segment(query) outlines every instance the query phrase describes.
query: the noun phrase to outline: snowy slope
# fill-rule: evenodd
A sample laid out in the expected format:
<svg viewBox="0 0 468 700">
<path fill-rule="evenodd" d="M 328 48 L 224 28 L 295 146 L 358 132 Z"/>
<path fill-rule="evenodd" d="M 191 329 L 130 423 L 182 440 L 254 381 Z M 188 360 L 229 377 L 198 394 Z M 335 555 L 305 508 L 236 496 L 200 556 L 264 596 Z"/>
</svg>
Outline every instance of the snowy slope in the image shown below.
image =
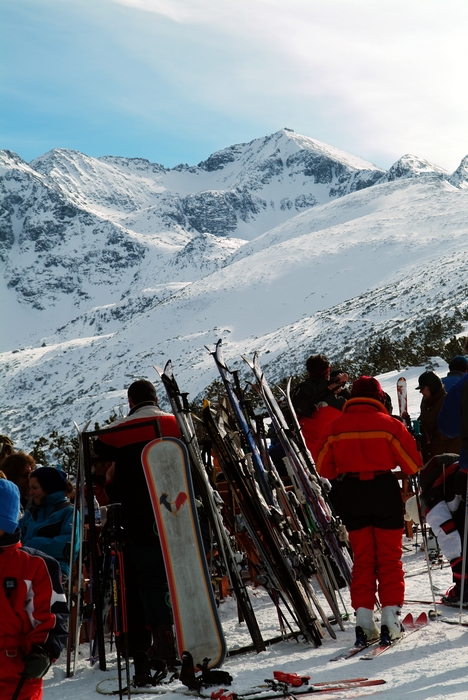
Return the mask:
<svg viewBox="0 0 468 700">
<path fill-rule="evenodd" d="M 1 361 L 3 430 L 24 445 L 54 429 L 69 433 L 73 421 L 100 420 L 125 402 L 125 388 L 133 377 L 156 377 L 151 365 L 172 359 L 181 385 L 194 399 L 217 375 L 206 348 L 222 337 L 228 362 L 242 367 L 241 355 L 258 351 L 272 381 L 302 370 L 304 359 L 313 351 L 352 358 L 375 332 L 399 333 L 435 313 L 466 315 L 468 188 L 464 187 L 464 161 L 453 177 L 416 157 L 405 156 L 386 174 L 365 162 L 309 139 L 284 130 L 269 137 L 223 150 L 193 169 L 183 165 L 170 171 L 141 159 L 91 158 L 67 151 L 54 151 L 28 165 L 9 152 L 3 152 L 0 184 L 4 207 L 0 227 L 5 285 L 2 289 L 2 350 Z M 155 206 L 153 197 L 197 197 L 208 186 L 241 187 L 249 198 L 268 191 L 278 197 L 304 185 L 324 188 L 326 202 L 294 215 L 294 208 L 264 233 L 258 219 L 253 241 L 186 228 L 174 220 L 144 233 L 123 225 L 154 208 L 161 222 L 168 212 Z M 280 175 L 265 166 L 279 151 L 283 165 Z M 379 182 L 359 188 L 355 182 L 373 172 Z M 316 181 L 332 162 L 332 180 L 318 185 Z M 222 208 L 204 210 L 203 216 L 223 219 Z M 331 191 L 338 187 L 337 172 L 343 176 L 341 197 Z"/>
</svg>

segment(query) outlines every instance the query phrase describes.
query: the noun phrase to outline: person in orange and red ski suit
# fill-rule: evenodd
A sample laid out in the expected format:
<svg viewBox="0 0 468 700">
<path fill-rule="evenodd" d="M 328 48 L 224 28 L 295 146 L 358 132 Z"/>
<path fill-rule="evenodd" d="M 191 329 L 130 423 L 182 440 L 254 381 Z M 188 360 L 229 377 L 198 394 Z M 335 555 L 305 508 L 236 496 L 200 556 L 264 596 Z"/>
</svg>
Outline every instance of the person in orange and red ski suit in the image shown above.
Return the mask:
<svg viewBox="0 0 468 700">
<path fill-rule="evenodd" d="M 15 483 L 0 478 L 0 699 L 11 699 L 17 692 L 17 700 L 42 700 L 42 679 L 53 661 L 57 659 L 67 639 L 67 633 L 64 625 L 68 616 L 68 609 L 60 578 L 60 566 L 56 560 L 37 550 L 21 546 L 18 519 L 20 508 L 20 492 Z"/>
<path fill-rule="evenodd" d="M 401 626 L 398 616 L 404 600 L 404 578 L 401 560 L 404 510 L 399 483 L 392 470 L 399 466 L 405 474 L 415 474 L 422 466 L 422 460 L 415 441 L 402 422 L 390 416 L 384 405 L 385 395 L 378 381 L 371 377 L 361 377 L 353 383 L 350 400 L 346 402 L 342 413 L 327 426 L 317 464 L 319 474 L 333 482 L 332 500 L 348 531 L 354 557 L 351 591 L 351 603 L 356 612 L 356 634 L 359 641 L 377 638 L 379 632 L 376 626 L 373 613 L 377 590 L 382 608 L 381 635 L 395 638 L 401 635 Z"/>
</svg>

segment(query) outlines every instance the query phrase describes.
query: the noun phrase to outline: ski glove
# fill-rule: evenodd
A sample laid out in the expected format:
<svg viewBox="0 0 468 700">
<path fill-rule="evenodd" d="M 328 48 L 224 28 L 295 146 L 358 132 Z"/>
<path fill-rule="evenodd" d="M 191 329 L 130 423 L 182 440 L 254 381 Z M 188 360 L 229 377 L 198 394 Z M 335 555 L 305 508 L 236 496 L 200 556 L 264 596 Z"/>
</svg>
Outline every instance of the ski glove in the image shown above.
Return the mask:
<svg viewBox="0 0 468 700">
<path fill-rule="evenodd" d="M 51 665 L 51 658 L 44 648 L 38 645 L 34 645 L 29 654 L 24 657 L 24 666 L 23 675 L 29 679 L 39 679 L 44 677 Z"/>
</svg>

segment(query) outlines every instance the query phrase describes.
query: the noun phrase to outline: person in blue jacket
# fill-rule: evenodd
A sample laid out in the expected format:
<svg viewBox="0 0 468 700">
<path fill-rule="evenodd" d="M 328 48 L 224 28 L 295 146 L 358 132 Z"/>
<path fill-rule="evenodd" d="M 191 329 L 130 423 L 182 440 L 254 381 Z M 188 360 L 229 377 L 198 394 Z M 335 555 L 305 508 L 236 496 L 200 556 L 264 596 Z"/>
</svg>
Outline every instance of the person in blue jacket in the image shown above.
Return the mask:
<svg viewBox="0 0 468 700">
<path fill-rule="evenodd" d="M 444 387 L 447 392 L 466 374 L 468 374 L 468 357 L 465 355 L 457 355 L 451 359 L 448 366 L 449 370 L 447 376 L 442 378 L 442 380 Z"/>
<path fill-rule="evenodd" d="M 460 437 L 462 446 L 460 454 L 460 468 L 464 471 L 468 471 L 468 374 L 465 374 L 450 390 L 445 398 L 437 418 L 437 424 L 440 431 L 449 438 Z"/>
<path fill-rule="evenodd" d="M 73 508 L 65 494 L 68 488 L 67 481 L 65 473 L 58 469 L 50 467 L 42 467 L 35 470 L 29 478 L 30 494 L 34 503 L 20 520 L 21 540 L 23 545 L 42 551 L 57 560 L 60 565 L 63 576 L 68 577 L 70 572 L 70 554 L 73 512 Z M 79 514 L 77 514 L 77 533 L 74 560 L 78 556 L 80 544 L 79 537 Z"/>
</svg>

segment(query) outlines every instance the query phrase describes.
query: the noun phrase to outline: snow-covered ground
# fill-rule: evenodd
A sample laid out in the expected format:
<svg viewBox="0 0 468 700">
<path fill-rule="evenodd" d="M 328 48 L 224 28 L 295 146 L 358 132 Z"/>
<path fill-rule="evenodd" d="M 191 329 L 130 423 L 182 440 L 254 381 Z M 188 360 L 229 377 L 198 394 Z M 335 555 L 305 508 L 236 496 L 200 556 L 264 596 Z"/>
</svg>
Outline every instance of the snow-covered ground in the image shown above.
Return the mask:
<svg viewBox="0 0 468 700">
<path fill-rule="evenodd" d="M 442 698 L 449 700 L 466 700 L 468 696 L 467 662 L 468 656 L 468 627 L 447 624 L 441 621 L 432 621 L 423 629 L 373 661 L 362 661 L 358 655 L 351 659 L 330 663 L 330 658 L 354 643 L 354 620 L 352 616 L 345 624 L 345 632 L 337 630 L 337 639 L 325 638 L 321 647 L 290 641 L 274 644 L 261 654 L 249 653 L 228 658 L 223 667 L 233 676 L 232 691 L 239 693 L 246 692 L 273 676 L 273 670 L 283 670 L 311 676 L 311 683 L 316 682 L 361 677 L 385 679 L 385 685 L 331 693 L 321 693 L 325 698 L 360 697 L 374 696 L 382 700 L 434 700 Z M 65 678 L 64 663 L 61 659 L 50 671 L 45 680 L 44 700 L 90 700 L 102 697 L 96 691 L 96 685 L 105 678 L 116 678 L 116 656 L 110 653 L 107 658 L 108 670 L 104 673 L 96 667 L 92 669 L 86 659 L 89 654 L 89 645 L 82 645 L 76 675 L 70 679 Z M 415 545 L 415 540 L 404 539 L 404 560 L 405 573 L 419 572 L 406 578 L 406 599 L 432 601 L 431 591 L 423 553 Z M 233 649 L 251 643 L 245 623 L 237 623 L 235 601 L 228 598 L 219 608 L 228 648 Z M 252 599 L 264 638 L 268 639 L 279 634 L 276 612 L 264 590 L 252 590 Z M 434 585 L 444 590 L 451 584 L 450 568 L 446 563 L 444 568 L 431 571 Z M 188 690 L 178 681 L 174 681 L 168 688 L 167 700 L 180 700 L 187 697 Z M 403 613 L 412 612 L 415 617 L 422 610 L 429 611 L 434 605 L 406 602 Z M 444 618 L 458 620 L 458 609 L 439 607 Z M 155 695 L 144 694 L 137 697 L 148 700 Z M 349 597 L 345 592 L 344 599 L 350 613 Z M 214 689 L 205 689 L 208 695 Z"/>
</svg>

